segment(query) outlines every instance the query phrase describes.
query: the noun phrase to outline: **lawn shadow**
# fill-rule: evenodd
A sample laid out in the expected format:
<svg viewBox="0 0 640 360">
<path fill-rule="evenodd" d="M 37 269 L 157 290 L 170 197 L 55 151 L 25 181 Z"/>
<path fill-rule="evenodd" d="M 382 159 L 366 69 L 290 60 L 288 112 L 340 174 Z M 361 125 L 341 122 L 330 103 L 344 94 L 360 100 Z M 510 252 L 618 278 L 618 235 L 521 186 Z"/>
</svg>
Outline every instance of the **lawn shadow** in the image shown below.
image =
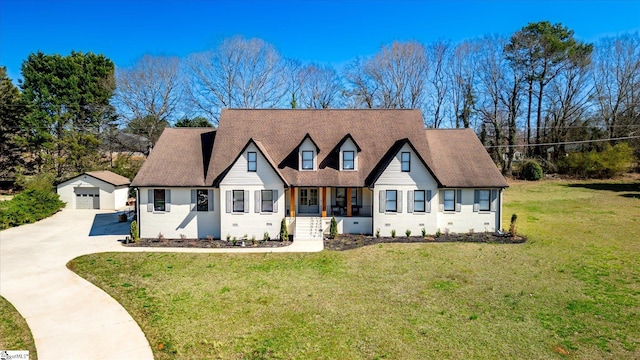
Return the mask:
<svg viewBox="0 0 640 360">
<path fill-rule="evenodd" d="M 119 235 L 129 235 L 130 231 L 130 221 L 118 222 L 118 217 L 119 213 L 115 212 L 113 213 L 108 213 L 96 214 L 90 231 L 89 236 Z"/>
<path fill-rule="evenodd" d="M 640 183 L 577 183 L 573 184 L 569 184 L 566 186 L 573 188 L 584 188 L 593 190 L 604 191 L 610 191 L 620 193 L 624 193 L 619 195 L 621 196 L 631 198 L 640 198 Z"/>
</svg>

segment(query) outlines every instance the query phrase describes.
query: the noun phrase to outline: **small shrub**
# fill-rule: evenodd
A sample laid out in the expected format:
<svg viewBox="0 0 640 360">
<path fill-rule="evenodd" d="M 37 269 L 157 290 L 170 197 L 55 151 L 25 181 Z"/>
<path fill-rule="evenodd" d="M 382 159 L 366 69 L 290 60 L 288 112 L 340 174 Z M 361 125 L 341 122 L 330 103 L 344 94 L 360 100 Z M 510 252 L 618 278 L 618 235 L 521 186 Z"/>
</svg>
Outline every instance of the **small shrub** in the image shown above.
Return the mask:
<svg viewBox="0 0 640 360">
<path fill-rule="evenodd" d="M 405 232 L 405 234 L 407 238 L 410 237 L 411 233 L 411 230 L 409 229 L 408 228 Z"/>
<path fill-rule="evenodd" d="M 421 231 L 422 236 L 424 239 L 427 235 L 426 229 L 424 228 L 422 228 Z"/>
<path fill-rule="evenodd" d="M 253 235 L 251 237 L 252 244 L 257 244 L 256 237 L 257 236 Z"/>
<path fill-rule="evenodd" d="M 376 238 L 380 238 L 380 229 L 376 229 L 375 236 Z"/>
<path fill-rule="evenodd" d="M 436 233 L 436 237 L 440 237 L 442 234 L 441 230 L 438 228 Z"/>
<path fill-rule="evenodd" d="M 513 237 L 517 236 L 517 223 L 516 225 L 517 219 L 517 214 L 513 214 L 511 218 L 511 221 L 509 231 L 510 235 Z"/>
<path fill-rule="evenodd" d="M 130 236 L 134 243 L 139 241 L 139 234 L 137 220 L 136 222 L 135 220 L 131 222 L 130 227 Z"/>
<path fill-rule="evenodd" d="M 237 238 L 235 235 L 232 239 L 232 244 L 235 246 L 237 242 Z"/>
<path fill-rule="evenodd" d="M 475 231 L 474 228 L 470 228 L 468 233 L 469 235 L 473 235 Z"/>
<path fill-rule="evenodd" d="M 450 234 L 450 230 L 449 228 L 445 228 L 444 233 L 444 234 L 448 236 Z"/>
<path fill-rule="evenodd" d="M 268 241 L 270 240 L 270 236 L 269 232 L 264 232 L 263 237 L 263 241 Z"/>
<path fill-rule="evenodd" d="M 231 236 L 232 235 L 228 234 L 226 236 L 226 240 L 228 243 L 231 239 Z"/>
<path fill-rule="evenodd" d="M 214 239 L 215 238 L 211 235 L 207 235 L 206 237 L 208 241 L 212 242 Z"/>
<path fill-rule="evenodd" d="M 334 216 L 331 218 L 330 227 L 329 238 L 332 239 L 333 239 L 337 236 L 338 232 L 338 228 L 337 221 Z"/>
<path fill-rule="evenodd" d="M 163 240 L 165 239 L 164 235 L 160 232 L 159 231 L 157 238 L 159 240 Z"/>
<path fill-rule="evenodd" d="M 179 235 L 181 240 L 186 240 L 187 238 L 185 234 L 181 234 Z"/>
<path fill-rule="evenodd" d="M 396 237 L 396 231 L 397 230 L 393 229 L 391 231 L 391 237 L 394 238 Z"/>
<path fill-rule="evenodd" d="M 521 172 L 522 177 L 526 180 L 532 181 L 536 181 L 541 179 L 543 175 L 543 171 L 541 166 L 537 162 L 533 160 L 528 160 L 530 161 L 525 162 L 522 167 Z"/>
<path fill-rule="evenodd" d="M 286 218 L 283 218 L 281 222 L 279 237 L 280 237 L 280 241 L 288 241 L 289 236 L 288 235 L 288 229 L 287 225 Z"/>
</svg>

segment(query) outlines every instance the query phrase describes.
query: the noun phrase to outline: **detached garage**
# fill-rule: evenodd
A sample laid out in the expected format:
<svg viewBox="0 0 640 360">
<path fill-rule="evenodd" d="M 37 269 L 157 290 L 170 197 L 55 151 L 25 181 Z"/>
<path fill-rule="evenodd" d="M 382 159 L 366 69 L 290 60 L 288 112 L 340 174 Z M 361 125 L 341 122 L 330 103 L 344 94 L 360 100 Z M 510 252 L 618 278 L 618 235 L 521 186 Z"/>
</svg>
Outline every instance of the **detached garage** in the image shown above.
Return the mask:
<svg viewBox="0 0 640 360">
<path fill-rule="evenodd" d="M 66 208 L 75 209 L 96 209 L 113 210 L 125 208 L 128 196 L 130 180 L 124 177 L 109 171 L 94 171 L 92 172 L 87 172 L 57 184 L 57 191 L 62 201 L 66 202 Z"/>
</svg>

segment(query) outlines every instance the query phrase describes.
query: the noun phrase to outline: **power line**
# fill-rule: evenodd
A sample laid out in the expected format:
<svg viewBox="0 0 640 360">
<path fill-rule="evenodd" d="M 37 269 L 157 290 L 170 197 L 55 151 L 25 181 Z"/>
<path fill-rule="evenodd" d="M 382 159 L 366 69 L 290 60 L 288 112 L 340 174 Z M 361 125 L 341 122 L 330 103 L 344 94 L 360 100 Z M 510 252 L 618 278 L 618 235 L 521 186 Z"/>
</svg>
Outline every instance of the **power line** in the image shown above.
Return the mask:
<svg viewBox="0 0 640 360">
<path fill-rule="evenodd" d="M 535 144 L 509 145 L 495 145 L 485 146 L 485 148 L 504 148 L 527 147 L 545 146 L 558 145 L 563 145 L 572 144 L 587 143 L 602 142 L 622 140 L 635 139 L 640 138 L 640 136 L 626 136 L 628 137 L 623 137 L 604 139 L 587 140 L 577 141 L 560 142 L 548 143 Z"/>
</svg>

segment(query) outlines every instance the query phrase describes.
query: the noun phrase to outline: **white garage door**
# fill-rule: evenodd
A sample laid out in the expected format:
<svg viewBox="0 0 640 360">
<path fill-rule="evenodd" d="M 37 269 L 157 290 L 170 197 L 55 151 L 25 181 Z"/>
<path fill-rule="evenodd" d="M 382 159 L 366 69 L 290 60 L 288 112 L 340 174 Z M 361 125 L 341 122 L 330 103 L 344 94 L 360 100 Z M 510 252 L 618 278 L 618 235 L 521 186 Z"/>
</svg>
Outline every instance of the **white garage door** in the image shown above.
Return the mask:
<svg viewBox="0 0 640 360">
<path fill-rule="evenodd" d="M 76 187 L 74 190 L 76 197 L 76 209 L 100 209 L 99 188 L 80 187 Z"/>
</svg>

